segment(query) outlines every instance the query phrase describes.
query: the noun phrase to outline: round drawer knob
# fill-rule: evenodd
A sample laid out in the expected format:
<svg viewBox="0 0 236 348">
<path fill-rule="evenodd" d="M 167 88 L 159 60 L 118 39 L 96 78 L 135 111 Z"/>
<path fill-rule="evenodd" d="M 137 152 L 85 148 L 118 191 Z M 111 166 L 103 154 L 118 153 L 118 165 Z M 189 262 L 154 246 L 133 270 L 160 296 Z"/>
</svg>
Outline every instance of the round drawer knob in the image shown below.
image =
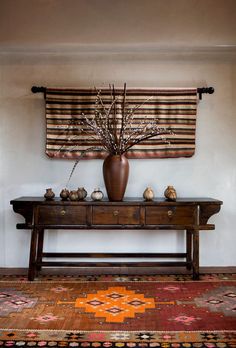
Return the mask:
<svg viewBox="0 0 236 348">
<path fill-rule="evenodd" d="M 120 213 L 118 212 L 120 211 L 116 210 L 114 212 L 113 210 L 113 215 L 116 216 Z"/>
<path fill-rule="evenodd" d="M 61 210 L 60 214 L 63 216 L 67 213 L 66 212 L 65 210 Z"/>
<path fill-rule="evenodd" d="M 169 209 L 167 213 L 168 217 L 172 217 L 173 213 L 174 212 L 170 210 Z"/>
</svg>

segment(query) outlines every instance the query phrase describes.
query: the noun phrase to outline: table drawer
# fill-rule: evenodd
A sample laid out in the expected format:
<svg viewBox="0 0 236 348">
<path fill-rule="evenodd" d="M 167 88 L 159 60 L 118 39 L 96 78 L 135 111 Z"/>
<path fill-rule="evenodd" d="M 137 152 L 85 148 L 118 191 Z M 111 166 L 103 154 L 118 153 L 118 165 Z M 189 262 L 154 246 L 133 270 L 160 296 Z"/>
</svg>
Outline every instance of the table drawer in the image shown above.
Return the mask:
<svg viewBox="0 0 236 348">
<path fill-rule="evenodd" d="M 40 224 L 51 225 L 81 225 L 86 224 L 86 207 L 80 206 L 40 206 L 38 209 L 38 221 L 36 221 Z"/>
<path fill-rule="evenodd" d="M 92 219 L 92 224 L 95 225 L 133 225 L 140 224 L 140 208 L 137 206 L 122 206 L 124 207 L 118 206 L 110 206 L 112 207 L 104 206 L 94 206 L 93 208 Z"/>
<path fill-rule="evenodd" d="M 147 225 L 162 224 L 160 225 L 177 224 L 183 225 L 190 224 L 194 224 L 196 221 L 196 211 L 197 207 L 194 205 L 192 206 L 162 206 L 150 207 L 146 207 L 146 223 Z"/>
</svg>

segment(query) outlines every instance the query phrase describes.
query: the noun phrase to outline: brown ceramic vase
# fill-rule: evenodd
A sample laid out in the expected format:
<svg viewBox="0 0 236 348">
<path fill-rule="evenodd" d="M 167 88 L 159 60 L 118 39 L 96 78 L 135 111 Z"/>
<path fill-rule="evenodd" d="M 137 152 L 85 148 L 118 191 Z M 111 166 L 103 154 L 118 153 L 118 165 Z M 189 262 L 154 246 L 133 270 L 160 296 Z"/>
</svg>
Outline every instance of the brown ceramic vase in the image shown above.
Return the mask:
<svg viewBox="0 0 236 348">
<path fill-rule="evenodd" d="M 127 158 L 123 155 L 108 155 L 104 161 L 103 166 L 103 172 L 104 180 L 107 192 L 108 198 L 111 201 L 122 201 L 124 196 L 128 180 L 129 172 L 129 163 Z"/>
</svg>

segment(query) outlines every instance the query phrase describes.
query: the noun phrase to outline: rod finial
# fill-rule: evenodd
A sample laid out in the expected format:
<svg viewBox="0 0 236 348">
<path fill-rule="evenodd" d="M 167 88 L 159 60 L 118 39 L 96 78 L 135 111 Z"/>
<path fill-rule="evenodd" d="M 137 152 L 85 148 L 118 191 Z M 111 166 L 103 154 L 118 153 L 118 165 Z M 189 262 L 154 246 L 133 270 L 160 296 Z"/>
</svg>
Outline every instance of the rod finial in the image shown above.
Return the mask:
<svg viewBox="0 0 236 348">
<path fill-rule="evenodd" d="M 46 89 L 45 87 L 32 86 L 31 90 L 32 92 L 33 93 L 45 93 Z"/>
<path fill-rule="evenodd" d="M 208 89 L 208 93 L 211 94 L 215 93 L 214 92 L 214 88 L 213 87 L 209 87 Z"/>
<path fill-rule="evenodd" d="M 198 88 L 197 91 L 199 95 L 199 99 L 201 100 L 202 98 L 202 94 L 213 94 L 214 92 L 214 88 L 212 87 L 205 87 L 201 88 Z"/>
</svg>

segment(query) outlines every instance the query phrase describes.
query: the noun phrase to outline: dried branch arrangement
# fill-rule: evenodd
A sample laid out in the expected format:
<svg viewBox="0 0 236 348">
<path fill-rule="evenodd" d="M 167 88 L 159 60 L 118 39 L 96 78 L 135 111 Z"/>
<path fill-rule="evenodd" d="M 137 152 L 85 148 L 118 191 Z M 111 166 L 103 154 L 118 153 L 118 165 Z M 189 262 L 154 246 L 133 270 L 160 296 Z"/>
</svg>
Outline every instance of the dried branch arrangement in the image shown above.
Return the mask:
<svg viewBox="0 0 236 348">
<path fill-rule="evenodd" d="M 134 120 L 135 112 L 153 97 L 148 98 L 141 104 L 137 105 L 131 109 L 126 101 L 126 84 L 124 84 L 124 88 L 122 96 L 122 101 L 121 104 L 115 92 L 114 86 L 110 87 L 111 95 L 111 99 L 109 107 L 105 106 L 100 90 L 96 90 L 97 93 L 93 117 L 82 114 L 82 120 L 80 120 L 83 127 L 81 131 L 88 133 L 94 138 L 100 142 L 103 149 L 110 154 L 117 155 L 121 155 L 127 152 L 132 147 L 148 139 L 159 135 L 164 140 L 164 135 L 172 133 L 170 128 L 163 128 L 158 125 L 159 120 L 155 117 L 151 119 L 145 118 L 137 124 Z"/>
<path fill-rule="evenodd" d="M 87 134 L 94 140 L 100 143 L 100 147 L 90 147 L 82 152 L 80 157 L 76 160 L 69 177 L 68 183 L 69 182 L 78 163 L 83 156 L 88 152 L 94 150 L 102 150 L 113 155 L 121 155 L 129 151 L 130 148 L 144 141 L 157 136 L 161 138 L 164 141 L 170 143 L 166 140 L 165 135 L 173 133 L 170 128 L 160 127 L 158 117 L 149 118 L 145 117 L 140 121 L 135 120 L 135 112 L 151 99 L 152 97 L 148 98 L 144 102 L 134 106 L 132 109 L 126 99 L 126 84 L 124 84 L 124 88 L 121 97 L 122 100 L 120 102 L 120 95 L 116 95 L 114 85 L 110 87 L 110 99 L 109 103 L 103 100 L 101 89 L 100 91 L 95 88 L 96 94 L 94 113 L 87 115 L 82 113 L 80 117 L 78 118 L 74 116 L 72 121 L 73 127 L 78 126 L 79 134 Z M 79 142 L 79 135 L 74 135 L 73 140 L 77 137 Z"/>
</svg>

